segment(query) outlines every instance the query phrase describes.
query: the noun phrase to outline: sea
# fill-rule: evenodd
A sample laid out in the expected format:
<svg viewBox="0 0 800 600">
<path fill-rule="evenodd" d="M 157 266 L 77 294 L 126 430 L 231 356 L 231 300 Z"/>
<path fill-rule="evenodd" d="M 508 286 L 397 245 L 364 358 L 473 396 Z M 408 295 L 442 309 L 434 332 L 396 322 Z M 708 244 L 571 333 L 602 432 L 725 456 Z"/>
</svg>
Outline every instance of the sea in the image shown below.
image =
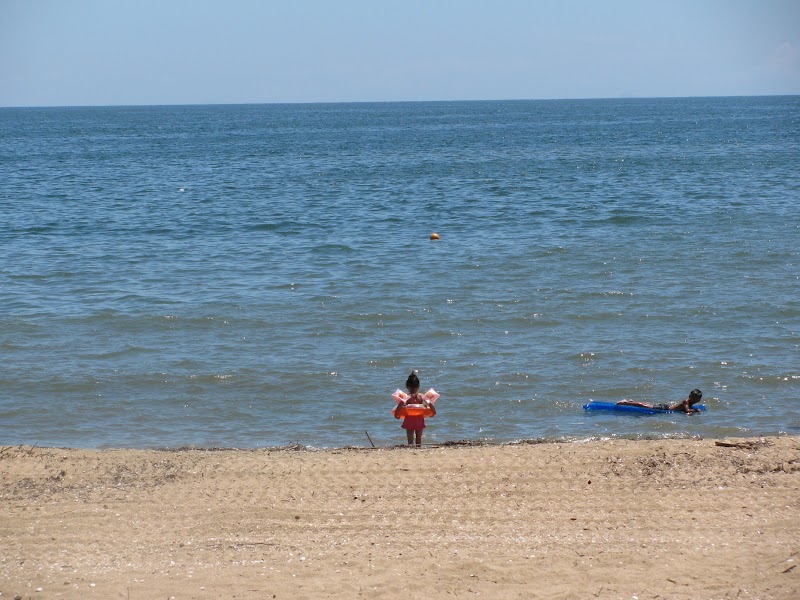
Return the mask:
<svg viewBox="0 0 800 600">
<path fill-rule="evenodd" d="M 1 108 L 0 117 L 0 445 L 94 448 L 336 448 L 403 445 L 407 437 L 391 414 L 393 393 L 414 369 L 423 385 L 441 394 L 422 440 L 430 444 L 571 441 L 616 438 L 709 438 L 800 435 L 800 96 L 765 97 L 44 108 Z M 694 387 L 702 390 L 706 411 L 699 415 L 586 412 L 584 403 L 628 398 L 657 403 L 682 400 Z"/>
</svg>

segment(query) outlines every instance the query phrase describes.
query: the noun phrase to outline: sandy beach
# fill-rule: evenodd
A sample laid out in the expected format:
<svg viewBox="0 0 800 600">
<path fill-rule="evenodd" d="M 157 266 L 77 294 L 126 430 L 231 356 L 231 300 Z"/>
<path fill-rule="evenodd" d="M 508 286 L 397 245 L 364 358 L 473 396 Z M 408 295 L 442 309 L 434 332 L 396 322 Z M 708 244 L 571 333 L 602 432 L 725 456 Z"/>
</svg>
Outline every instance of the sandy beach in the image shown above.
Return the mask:
<svg viewBox="0 0 800 600">
<path fill-rule="evenodd" d="M 69 450 L 19 446 L 0 448 L 0 598 L 101 598 L 105 599 L 306 598 L 800 598 L 800 438 L 778 437 L 760 439 L 607 441 L 479 446 L 454 444 L 441 447 L 325 450 Z"/>
</svg>

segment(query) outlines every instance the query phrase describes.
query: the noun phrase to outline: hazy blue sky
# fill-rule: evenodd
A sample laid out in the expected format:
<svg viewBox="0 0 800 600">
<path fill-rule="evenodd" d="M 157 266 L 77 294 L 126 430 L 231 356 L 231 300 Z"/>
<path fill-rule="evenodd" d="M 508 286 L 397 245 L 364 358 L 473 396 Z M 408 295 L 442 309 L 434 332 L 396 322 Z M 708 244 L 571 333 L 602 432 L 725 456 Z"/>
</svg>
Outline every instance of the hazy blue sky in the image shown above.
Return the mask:
<svg viewBox="0 0 800 600">
<path fill-rule="evenodd" d="M 119 0 L 0 0 L 0 106 L 364 101 L 800 94 L 800 0 Z"/>
</svg>

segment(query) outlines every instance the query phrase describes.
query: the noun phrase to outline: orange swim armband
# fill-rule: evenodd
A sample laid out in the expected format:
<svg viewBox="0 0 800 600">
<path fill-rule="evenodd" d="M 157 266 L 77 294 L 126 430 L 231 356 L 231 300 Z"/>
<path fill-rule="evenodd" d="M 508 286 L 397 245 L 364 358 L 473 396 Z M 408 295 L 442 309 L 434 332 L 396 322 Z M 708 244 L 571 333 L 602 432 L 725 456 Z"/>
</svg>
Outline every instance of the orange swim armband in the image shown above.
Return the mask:
<svg viewBox="0 0 800 600">
<path fill-rule="evenodd" d="M 408 416 L 433 416 L 433 410 L 422 404 L 411 404 L 403 405 L 411 396 L 398 388 L 392 395 L 397 405 L 392 410 L 392 414 L 399 419 Z M 423 395 L 429 404 L 433 405 L 440 396 L 432 387 Z"/>
</svg>

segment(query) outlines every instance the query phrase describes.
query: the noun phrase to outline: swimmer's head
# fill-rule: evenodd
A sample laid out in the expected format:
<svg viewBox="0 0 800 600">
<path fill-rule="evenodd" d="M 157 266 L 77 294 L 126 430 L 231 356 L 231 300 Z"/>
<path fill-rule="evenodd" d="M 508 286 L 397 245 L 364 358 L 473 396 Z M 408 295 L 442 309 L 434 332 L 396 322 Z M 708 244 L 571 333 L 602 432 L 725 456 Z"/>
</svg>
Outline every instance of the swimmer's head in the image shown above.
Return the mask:
<svg viewBox="0 0 800 600">
<path fill-rule="evenodd" d="M 412 371 L 408 377 L 406 381 L 406 385 L 407 389 L 411 392 L 415 392 L 419 389 L 420 385 L 419 379 L 416 374 Z"/>
<path fill-rule="evenodd" d="M 689 397 L 689 404 L 692 405 L 698 402 L 702 399 L 702 392 L 698 389 L 694 389 L 690 392 Z"/>
</svg>

